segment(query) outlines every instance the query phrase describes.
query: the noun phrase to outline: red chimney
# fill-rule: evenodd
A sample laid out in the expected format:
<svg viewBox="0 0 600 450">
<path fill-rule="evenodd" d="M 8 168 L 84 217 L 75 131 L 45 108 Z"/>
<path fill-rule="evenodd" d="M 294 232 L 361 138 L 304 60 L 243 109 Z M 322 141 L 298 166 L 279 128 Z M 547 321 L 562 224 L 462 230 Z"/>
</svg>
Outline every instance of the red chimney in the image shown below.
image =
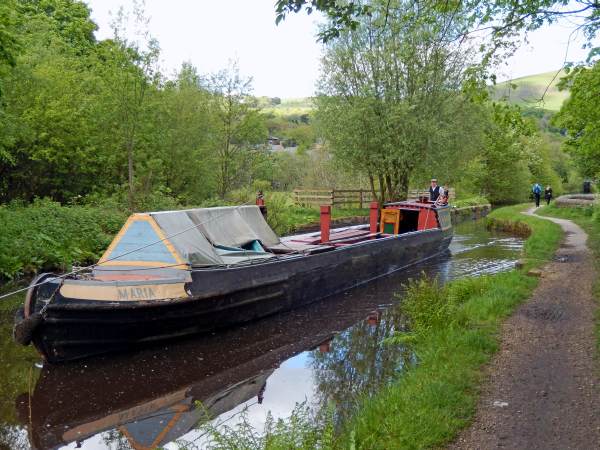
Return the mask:
<svg viewBox="0 0 600 450">
<path fill-rule="evenodd" d="M 371 202 L 370 205 L 370 233 L 376 233 L 378 229 L 378 217 L 379 207 L 378 202 Z"/>
<path fill-rule="evenodd" d="M 321 243 L 325 243 L 329 241 L 330 237 L 330 232 L 331 210 L 331 205 L 322 205 L 320 208 L 320 223 L 321 239 Z"/>
<path fill-rule="evenodd" d="M 264 207 L 265 203 L 264 200 L 264 196 L 262 191 L 258 191 L 256 198 L 256 205 L 260 207 Z"/>
</svg>

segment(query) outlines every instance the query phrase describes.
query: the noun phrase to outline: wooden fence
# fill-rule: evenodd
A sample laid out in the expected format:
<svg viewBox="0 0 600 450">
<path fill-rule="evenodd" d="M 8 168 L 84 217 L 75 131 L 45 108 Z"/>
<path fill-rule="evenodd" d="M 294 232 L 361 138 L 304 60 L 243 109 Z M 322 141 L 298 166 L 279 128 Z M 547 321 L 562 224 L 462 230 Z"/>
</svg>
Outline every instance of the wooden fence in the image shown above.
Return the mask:
<svg viewBox="0 0 600 450">
<path fill-rule="evenodd" d="M 294 189 L 294 200 L 296 204 L 304 206 L 317 206 L 321 205 L 342 206 L 352 206 L 365 209 L 373 198 L 371 191 L 367 189 Z M 409 190 L 408 195 L 408 200 L 415 200 L 422 196 L 428 196 L 430 191 L 426 190 Z M 455 198 L 455 193 L 453 187 L 449 191 L 449 199 Z"/>
<path fill-rule="evenodd" d="M 419 197 L 424 196 L 429 196 L 429 188 L 420 190 L 412 189 L 414 190 L 409 190 L 408 195 L 408 199 L 411 200 L 417 200 Z M 455 195 L 455 189 L 451 187 L 448 191 L 448 195 L 450 201 L 456 198 Z"/>
<path fill-rule="evenodd" d="M 355 190 L 327 189 L 294 189 L 294 199 L 296 204 L 304 206 L 318 205 L 345 206 L 354 206 L 360 208 L 367 207 L 372 198 L 371 190 L 361 189 Z"/>
</svg>

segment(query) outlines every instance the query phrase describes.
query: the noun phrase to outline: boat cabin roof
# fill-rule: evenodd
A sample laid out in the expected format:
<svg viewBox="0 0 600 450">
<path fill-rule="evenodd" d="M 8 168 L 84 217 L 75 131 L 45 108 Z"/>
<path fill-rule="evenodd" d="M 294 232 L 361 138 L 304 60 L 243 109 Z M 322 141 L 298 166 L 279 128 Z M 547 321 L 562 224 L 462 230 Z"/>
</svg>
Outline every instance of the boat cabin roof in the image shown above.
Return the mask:
<svg viewBox="0 0 600 450">
<path fill-rule="evenodd" d="M 141 268 L 186 269 L 193 265 L 219 265 L 230 264 L 252 259 L 273 257 L 272 253 L 266 251 L 262 246 L 277 246 L 281 241 L 267 223 L 257 206 L 202 208 L 174 211 L 141 213 L 131 215 L 101 258 L 95 272 L 105 272 L 117 266 L 124 270 L 137 270 Z"/>
</svg>

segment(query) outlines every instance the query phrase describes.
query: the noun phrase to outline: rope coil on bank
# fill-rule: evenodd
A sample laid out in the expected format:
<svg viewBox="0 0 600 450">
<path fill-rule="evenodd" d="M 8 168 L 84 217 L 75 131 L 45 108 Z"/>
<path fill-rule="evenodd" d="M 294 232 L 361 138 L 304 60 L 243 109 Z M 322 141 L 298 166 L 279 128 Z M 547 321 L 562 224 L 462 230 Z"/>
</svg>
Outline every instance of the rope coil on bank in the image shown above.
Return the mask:
<svg viewBox="0 0 600 450">
<path fill-rule="evenodd" d="M 225 216 L 227 214 L 223 213 L 223 214 L 216 216 L 187 228 L 179 232 L 168 235 L 163 238 L 145 245 L 118 255 L 107 259 L 101 262 L 82 267 L 67 273 L 53 277 L 53 280 L 59 279 L 63 280 L 68 277 L 94 268 L 111 261 L 122 258 L 124 256 L 140 251 L 157 244 L 197 228 L 207 223 Z M 23 292 L 50 282 L 50 278 L 37 283 L 35 283 L 8 293 L 0 295 L 0 300 L 2 300 L 18 293 Z M 251 202 L 247 202 L 236 206 L 235 210 L 243 206 L 247 206 L 251 204 Z"/>
</svg>

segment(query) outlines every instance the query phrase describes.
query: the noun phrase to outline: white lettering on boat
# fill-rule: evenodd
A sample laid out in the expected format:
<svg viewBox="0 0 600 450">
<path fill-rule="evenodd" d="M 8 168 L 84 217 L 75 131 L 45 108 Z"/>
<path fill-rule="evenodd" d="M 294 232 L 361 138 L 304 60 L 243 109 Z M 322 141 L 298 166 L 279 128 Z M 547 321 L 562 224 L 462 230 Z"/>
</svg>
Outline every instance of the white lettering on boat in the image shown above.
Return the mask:
<svg viewBox="0 0 600 450">
<path fill-rule="evenodd" d="M 127 300 L 148 300 L 155 299 L 156 295 L 154 289 L 150 287 L 131 287 L 127 288 L 118 288 L 118 301 Z"/>
<path fill-rule="evenodd" d="M 71 284 L 67 280 L 60 290 L 62 295 L 68 298 L 108 301 L 144 301 L 165 300 L 190 297 L 186 291 L 184 282 L 157 284 L 129 285 L 122 286 L 106 285 L 93 285 Z"/>
</svg>

